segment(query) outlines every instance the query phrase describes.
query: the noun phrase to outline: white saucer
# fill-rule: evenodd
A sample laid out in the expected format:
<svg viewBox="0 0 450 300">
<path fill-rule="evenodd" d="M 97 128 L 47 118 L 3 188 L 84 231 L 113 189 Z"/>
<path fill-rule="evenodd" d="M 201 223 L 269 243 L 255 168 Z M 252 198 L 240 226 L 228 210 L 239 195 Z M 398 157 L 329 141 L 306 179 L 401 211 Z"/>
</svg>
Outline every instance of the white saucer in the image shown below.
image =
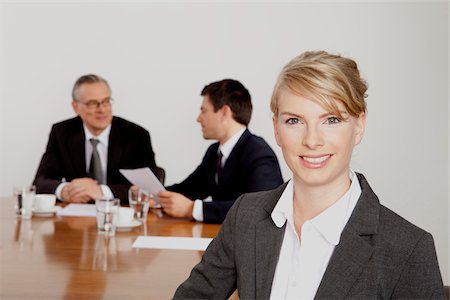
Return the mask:
<svg viewBox="0 0 450 300">
<path fill-rule="evenodd" d="M 34 209 L 33 210 L 33 215 L 34 215 L 42 217 L 52 216 L 62 209 L 60 206 L 55 206 L 50 209 L 51 210 L 45 211 L 38 211 Z"/>
<path fill-rule="evenodd" d="M 117 224 L 116 226 L 116 230 L 121 231 L 126 231 L 131 230 L 131 229 L 136 227 L 142 225 L 142 224 L 143 223 L 138 220 L 134 220 L 129 224 Z"/>
</svg>

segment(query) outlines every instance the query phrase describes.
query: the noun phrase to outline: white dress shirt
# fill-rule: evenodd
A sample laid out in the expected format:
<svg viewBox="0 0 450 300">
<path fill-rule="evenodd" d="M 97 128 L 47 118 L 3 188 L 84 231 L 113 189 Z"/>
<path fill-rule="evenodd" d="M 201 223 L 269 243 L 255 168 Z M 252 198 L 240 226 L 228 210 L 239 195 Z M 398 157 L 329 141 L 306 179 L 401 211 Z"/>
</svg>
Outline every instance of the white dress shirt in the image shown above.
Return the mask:
<svg viewBox="0 0 450 300">
<path fill-rule="evenodd" d="M 246 128 L 243 128 L 237 132 L 231 137 L 223 144 L 219 145 L 218 151 L 221 151 L 223 156 L 222 157 L 221 165 L 224 166 L 227 160 L 238 141 L 244 132 L 245 132 Z M 208 198 L 204 200 L 200 200 L 200 199 L 195 200 L 192 214 L 194 219 L 199 222 L 203 222 L 204 218 L 203 213 L 203 201 L 211 201 L 211 200 L 208 196 Z"/>
<path fill-rule="evenodd" d="M 97 150 L 99 154 L 100 158 L 103 176 L 103 182 L 107 182 L 107 169 L 108 153 L 109 137 L 111 128 L 111 124 L 109 125 L 97 136 L 92 135 L 92 134 L 84 124 L 83 125 L 85 136 L 85 153 L 86 169 L 89 174 L 89 168 L 93 150 L 90 140 L 92 137 L 100 141 L 97 145 Z M 100 187 L 104 196 L 107 198 L 113 198 L 114 196 L 110 189 L 107 185 L 101 184 Z M 56 196 L 61 200 L 61 193 L 64 186 L 68 184 L 63 182 L 57 188 L 55 192 Z"/>
<path fill-rule="evenodd" d="M 341 234 L 361 194 L 361 188 L 355 173 L 351 169 L 349 176 L 352 181 L 349 190 L 336 202 L 317 216 L 303 224 L 301 230 L 301 240 L 297 235 L 294 224 L 293 207 L 294 185 L 291 179 L 270 216 L 279 229 L 287 222 L 284 236 L 272 286 L 270 299 L 313 299 L 316 293 L 335 247 L 339 243 Z"/>
</svg>

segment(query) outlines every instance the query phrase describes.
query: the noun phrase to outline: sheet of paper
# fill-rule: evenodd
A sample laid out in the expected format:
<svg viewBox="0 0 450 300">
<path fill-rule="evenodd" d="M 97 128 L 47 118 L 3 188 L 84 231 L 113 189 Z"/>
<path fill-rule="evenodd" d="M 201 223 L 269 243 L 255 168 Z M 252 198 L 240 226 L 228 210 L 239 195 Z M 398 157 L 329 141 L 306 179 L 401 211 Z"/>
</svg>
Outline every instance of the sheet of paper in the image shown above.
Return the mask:
<svg viewBox="0 0 450 300">
<path fill-rule="evenodd" d="M 59 210 L 58 215 L 65 216 L 82 216 L 95 217 L 96 215 L 96 209 L 95 204 L 81 204 L 71 203 L 65 207 L 60 211 Z"/>
<path fill-rule="evenodd" d="M 163 249 L 167 249 L 190 250 L 197 250 L 204 251 L 212 240 L 211 238 L 200 238 L 178 237 L 171 237 L 149 236 L 139 236 L 133 244 L 132 248 L 140 248 Z"/>
<path fill-rule="evenodd" d="M 145 167 L 147 168 L 129 169 L 122 169 L 118 170 L 124 175 L 124 177 L 128 180 L 133 184 L 146 191 L 153 195 L 157 205 L 160 205 L 157 195 L 160 191 L 165 191 L 165 188 L 150 169 L 151 168 Z"/>
</svg>

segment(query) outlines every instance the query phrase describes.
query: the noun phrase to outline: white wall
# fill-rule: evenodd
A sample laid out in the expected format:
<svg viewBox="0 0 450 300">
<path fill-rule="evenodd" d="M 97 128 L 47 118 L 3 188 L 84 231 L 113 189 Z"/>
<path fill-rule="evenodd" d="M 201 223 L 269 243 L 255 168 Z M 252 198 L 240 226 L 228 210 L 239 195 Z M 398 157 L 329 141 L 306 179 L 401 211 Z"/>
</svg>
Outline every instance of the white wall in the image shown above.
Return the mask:
<svg viewBox="0 0 450 300">
<path fill-rule="evenodd" d="M 255 109 L 250 128 L 255 133 L 262 136 L 275 148 L 282 162 L 282 156 L 274 141 L 268 104 L 276 76 L 283 65 L 294 56 L 306 50 L 322 49 L 352 57 L 359 62 L 362 73 L 369 83 L 368 98 L 369 115 L 366 137 L 354 155 L 353 168 L 364 173 L 384 204 L 434 235 L 444 282 L 449 285 L 449 258 L 448 133 L 448 72 L 449 8 L 446 2 L 407 3 L 318 3 L 264 3 L 198 4 L 184 3 L 146 3 L 48 4 L 13 3 L 0 5 L 0 195 L 9 195 L 13 185 L 31 182 L 46 144 L 51 124 L 73 116 L 70 106 L 70 90 L 75 79 L 85 73 L 98 73 L 110 81 L 116 101 L 114 112 L 141 125 L 150 130 L 158 164 L 166 168 L 168 184 L 182 180 L 197 166 L 210 142 L 202 140 L 199 125 L 195 122 L 201 100 L 199 93 L 205 84 L 228 77 L 240 80 L 251 92 Z M 290 177 L 286 166 L 282 163 L 284 178 Z"/>
<path fill-rule="evenodd" d="M 448 100 L 447 104 L 448 112 L 447 116 L 448 126 L 447 138 L 448 140 L 448 149 L 447 147 L 448 152 L 447 161 L 448 167 L 450 167 L 450 140 L 449 136 L 450 132 L 450 121 L 448 117 L 450 114 L 450 76 L 449 72 L 450 68 L 450 38 L 447 38 L 448 45 L 447 46 L 447 55 L 448 53 L 447 62 L 448 66 L 447 71 L 447 94 Z M 447 185 L 448 200 L 447 207 L 448 205 L 447 224 L 447 228 L 448 252 L 450 252 L 450 238 L 448 238 L 450 235 L 450 194 L 448 188 L 450 183 L 448 180 Z M 450 22 L 448 17 L 450 14 L 450 5 L 447 5 L 447 37 L 450 33 Z M 450 279 L 450 253 L 447 263 L 448 263 L 448 269 L 447 285 L 449 285 Z M 447 181 L 449 178 L 449 168 L 447 168 Z"/>
</svg>

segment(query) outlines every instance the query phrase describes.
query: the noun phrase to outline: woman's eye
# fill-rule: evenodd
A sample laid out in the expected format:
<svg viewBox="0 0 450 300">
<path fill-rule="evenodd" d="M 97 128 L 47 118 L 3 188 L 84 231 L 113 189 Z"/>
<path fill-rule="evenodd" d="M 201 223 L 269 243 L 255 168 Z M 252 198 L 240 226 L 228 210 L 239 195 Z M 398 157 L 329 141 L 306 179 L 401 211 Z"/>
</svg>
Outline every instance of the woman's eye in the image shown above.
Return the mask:
<svg viewBox="0 0 450 300">
<path fill-rule="evenodd" d="M 328 119 L 327 117 L 326 123 L 329 124 L 336 124 L 341 122 L 341 120 L 339 118 L 335 117 L 329 117 Z"/>
<path fill-rule="evenodd" d="M 299 119 L 295 118 L 290 118 L 286 120 L 286 123 L 289 124 L 297 124 L 299 123 Z"/>
</svg>

